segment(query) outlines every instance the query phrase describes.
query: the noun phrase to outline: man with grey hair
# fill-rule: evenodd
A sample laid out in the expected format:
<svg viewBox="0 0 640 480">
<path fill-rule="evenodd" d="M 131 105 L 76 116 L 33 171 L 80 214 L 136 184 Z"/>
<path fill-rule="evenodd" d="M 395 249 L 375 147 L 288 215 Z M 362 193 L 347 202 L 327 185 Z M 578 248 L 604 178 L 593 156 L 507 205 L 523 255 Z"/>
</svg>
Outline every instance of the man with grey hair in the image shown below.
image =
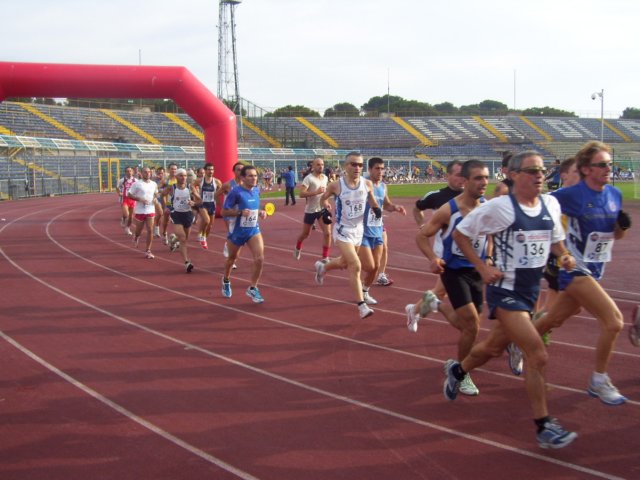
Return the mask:
<svg viewBox="0 0 640 480">
<path fill-rule="evenodd" d="M 365 303 L 360 275 L 361 271 L 361 264 L 358 253 L 364 234 L 364 222 L 365 208 L 367 201 L 377 220 L 382 217 L 382 211 L 373 194 L 373 186 L 370 180 L 362 178 L 364 163 L 362 154 L 358 152 L 351 152 L 345 157 L 344 175 L 338 180 L 329 184 L 325 192 L 320 199 L 321 206 L 328 211 L 330 209 L 329 198 L 335 197 L 336 208 L 335 213 L 336 222 L 333 231 L 333 237 L 336 245 L 340 251 L 341 255 L 327 263 L 320 261 L 315 262 L 316 273 L 315 278 L 317 284 L 322 284 L 326 272 L 335 269 L 348 269 L 350 287 L 355 296 L 360 318 L 365 319 L 375 312 Z"/>
<path fill-rule="evenodd" d="M 509 194 L 498 197 L 473 210 L 459 223 L 452 236 L 463 254 L 475 267 L 487 285 L 486 295 L 490 319 L 496 319 L 487 337 L 472 348 L 468 356 L 460 362 L 449 360 L 445 365 L 444 396 L 449 400 L 454 400 L 467 373 L 502 353 L 511 340 L 524 351 L 526 371 L 525 382 L 537 430 L 536 437 L 540 448 L 562 448 L 574 440 L 578 434 L 566 430 L 554 419 L 549 416 L 546 399 L 545 368 L 547 360 L 547 353 L 542 340 L 530 319 L 540 290 L 540 279 L 550 251 L 556 255 L 562 268 L 572 270 L 575 266 L 575 259 L 564 246 L 565 234 L 560 221 L 560 205 L 556 199 L 548 195 L 541 195 L 546 171 L 541 155 L 534 151 L 524 151 L 513 156 L 509 163 L 509 176 L 513 183 Z M 494 235 L 494 265 L 487 264 L 475 251 L 470 240 L 481 235 Z"/>
</svg>

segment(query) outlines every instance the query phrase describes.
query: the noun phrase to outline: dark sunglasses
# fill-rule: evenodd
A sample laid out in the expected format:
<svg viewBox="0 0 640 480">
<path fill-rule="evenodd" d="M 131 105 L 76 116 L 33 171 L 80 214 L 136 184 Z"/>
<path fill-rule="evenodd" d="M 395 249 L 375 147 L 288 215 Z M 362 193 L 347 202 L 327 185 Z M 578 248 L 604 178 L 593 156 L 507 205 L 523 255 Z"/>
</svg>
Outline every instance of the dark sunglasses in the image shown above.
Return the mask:
<svg viewBox="0 0 640 480">
<path fill-rule="evenodd" d="M 517 172 L 520 172 L 529 174 L 534 175 L 540 173 L 545 174 L 547 173 L 547 169 L 543 167 L 535 166 L 531 166 L 533 167 L 527 167 L 518 169 Z"/>
<path fill-rule="evenodd" d="M 351 162 L 350 161 L 350 165 L 355 168 L 363 168 L 364 164 L 363 163 Z"/>
<path fill-rule="evenodd" d="M 605 168 L 609 168 L 612 167 L 612 162 L 603 162 L 605 161 L 601 162 L 591 163 L 588 165 L 591 167 Z"/>
</svg>

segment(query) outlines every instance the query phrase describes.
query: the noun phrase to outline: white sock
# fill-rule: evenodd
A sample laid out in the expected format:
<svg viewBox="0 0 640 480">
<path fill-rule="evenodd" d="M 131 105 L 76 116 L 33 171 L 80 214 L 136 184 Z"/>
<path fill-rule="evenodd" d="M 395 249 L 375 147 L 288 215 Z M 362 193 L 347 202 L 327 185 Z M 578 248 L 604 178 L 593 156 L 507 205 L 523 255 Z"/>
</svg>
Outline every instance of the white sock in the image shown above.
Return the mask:
<svg viewBox="0 0 640 480">
<path fill-rule="evenodd" d="M 604 383 L 608 380 L 608 374 L 604 373 L 593 372 L 592 377 L 592 384 L 595 385 L 600 385 Z"/>
</svg>

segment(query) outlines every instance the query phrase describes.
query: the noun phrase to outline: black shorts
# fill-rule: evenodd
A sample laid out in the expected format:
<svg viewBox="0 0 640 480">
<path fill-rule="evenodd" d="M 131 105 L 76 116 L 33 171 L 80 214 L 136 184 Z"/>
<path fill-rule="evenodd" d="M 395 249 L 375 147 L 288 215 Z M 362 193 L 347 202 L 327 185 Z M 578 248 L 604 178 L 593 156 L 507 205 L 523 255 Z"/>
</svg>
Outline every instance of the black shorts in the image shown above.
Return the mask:
<svg viewBox="0 0 640 480">
<path fill-rule="evenodd" d="M 543 275 L 546 280 L 548 284 L 549 289 L 556 291 L 560 290 L 559 289 L 558 279 L 559 269 L 556 259 L 555 255 L 550 255 L 547 263 L 543 272 Z"/>
<path fill-rule="evenodd" d="M 441 279 L 454 310 L 473 302 L 479 314 L 482 310 L 483 300 L 483 283 L 480 274 L 473 268 L 451 269 L 446 268 L 441 275 Z"/>
<path fill-rule="evenodd" d="M 173 224 L 182 225 L 186 229 L 190 228 L 193 223 L 194 215 L 192 211 L 184 212 L 180 212 L 172 211 L 170 217 Z"/>
<path fill-rule="evenodd" d="M 309 213 L 305 213 L 304 216 L 303 223 L 309 225 L 313 225 L 316 220 L 320 220 L 322 216 L 322 212 L 320 210 L 319 212 Z"/>
</svg>

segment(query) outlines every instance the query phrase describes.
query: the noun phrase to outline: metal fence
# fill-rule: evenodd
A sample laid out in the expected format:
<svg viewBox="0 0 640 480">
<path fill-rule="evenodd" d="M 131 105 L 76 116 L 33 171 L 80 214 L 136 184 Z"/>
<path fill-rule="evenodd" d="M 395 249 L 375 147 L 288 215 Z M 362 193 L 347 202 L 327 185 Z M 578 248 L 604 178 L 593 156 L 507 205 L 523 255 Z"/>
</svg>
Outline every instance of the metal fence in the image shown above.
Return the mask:
<svg viewBox="0 0 640 480">
<path fill-rule="evenodd" d="M 0 199 L 15 199 L 34 196 L 44 196 L 113 191 L 119 178 L 123 176 L 125 167 L 148 166 L 154 168 L 160 166 L 166 167 L 171 163 L 176 163 L 180 167 L 196 169 L 204 164 L 204 155 L 199 153 L 166 153 L 116 152 L 76 152 L 54 151 L 38 148 L 0 148 Z M 438 178 L 451 159 L 436 161 L 407 157 L 385 158 L 387 170 L 394 173 L 393 178 L 399 182 L 427 182 L 427 167 L 432 166 Z M 306 155 L 240 155 L 240 161 L 255 165 L 260 172 L 267 168 L 274 172 L 276 179 L 279 172 L 291 166 L 299 175 L 316 155 L 310 149 Z M 623 171 L 636 172 L 640 169 L 640 160 L 619 158 L 614 161 Z M 493 178 L 500 171 L 500 159 L 484 159 Z M 343 156 L 324 154 L 325 165 L 337 168 Z M 466 160 L 471 157 L 463 157 L 456 160 Z"/>
</svg>

